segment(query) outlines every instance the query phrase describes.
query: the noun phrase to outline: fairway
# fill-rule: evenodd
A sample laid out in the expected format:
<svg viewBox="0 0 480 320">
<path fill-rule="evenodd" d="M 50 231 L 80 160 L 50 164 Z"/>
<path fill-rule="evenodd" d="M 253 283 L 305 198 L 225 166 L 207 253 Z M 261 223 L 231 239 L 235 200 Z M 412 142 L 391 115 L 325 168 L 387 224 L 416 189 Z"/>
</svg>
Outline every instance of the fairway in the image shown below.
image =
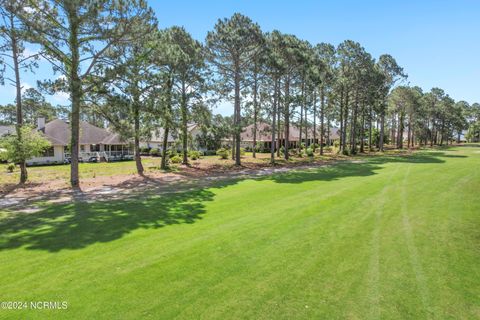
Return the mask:
<svg viewBox="0 0 480 320">
<path fill-rule="evenodd" d="M 208 187 L 162 194 L 148 193 L 128 199 L 69 204 L 42 204 L 42 210 L 34 213 L 1 212 L 0 217 L 0 292 L 3 301 L 66 301 L 69 308 L 62 310 L 0 310 L 1 319 L 261 319 L 480 319 L 480 145 L 456 147 L 417 152 L 410 156 L 379 156 L 302 171 L 295 171 L 252 179 L 221 180 Z"/>
</svg>

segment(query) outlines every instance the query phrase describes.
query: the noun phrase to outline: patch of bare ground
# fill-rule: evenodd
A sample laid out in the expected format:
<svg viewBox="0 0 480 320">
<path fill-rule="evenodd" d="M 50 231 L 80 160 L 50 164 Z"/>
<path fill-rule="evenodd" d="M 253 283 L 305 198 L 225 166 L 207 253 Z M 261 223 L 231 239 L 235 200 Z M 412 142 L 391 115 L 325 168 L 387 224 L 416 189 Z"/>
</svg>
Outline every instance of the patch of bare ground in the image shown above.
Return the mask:
<svg viewBox="0 0 480 320">
<path fill-rule="evenodd" d="M 235 166 L 233 160 L 222 160 L 209 158 L 193 161 L 188 165 L 180 165 L 173 167 L 171 171 L 150 170 L 143 175 L 133 174 L 117 174 L 109 176 L 99 176 L 88 178 L 83 178 L 79 189 L 72 189 L 64 179 L 59 179 L 37 183 L 27 183 L 23 185 L 3 185 L 0 191 L 0 208 L 9 208 L 18 211 L 33 212 L 39 202 L 54 203 L 64 203 L 74 201 L 96 201 L 112 199 L 119 199 L 134 196 L 146 196 L 163 192 L 176 192 L 200 186 L 205 187 L 215 181 L 231 178 L 239 178 L 256 177 L 284 172 L 294 169 L 306 169 L 318 167 L 343 161 L 362 162 L 368 157 L 376 155 L 372 153 L 353 158 L 339 155 L 329 155 L 321 158 L 317 157 L 313 159 L 293 157 L 288 161 L 281 159 L 276 160 L 277 164 L 272 166 L 269 162 L 269 154 L 259 154 L 256 159 L 251 157 L 245 158 L 241 166 Z"/>
</svg>

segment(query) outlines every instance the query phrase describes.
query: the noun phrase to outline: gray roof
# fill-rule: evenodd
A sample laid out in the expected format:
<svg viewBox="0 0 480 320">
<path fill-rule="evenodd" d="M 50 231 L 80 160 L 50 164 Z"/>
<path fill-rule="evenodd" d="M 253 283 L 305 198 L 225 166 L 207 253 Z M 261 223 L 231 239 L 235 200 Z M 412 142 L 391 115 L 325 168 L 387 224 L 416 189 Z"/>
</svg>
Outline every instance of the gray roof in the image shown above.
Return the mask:
<svg viewBox="0 0 480 320">
<path fill-rule="evenodd" d="M 1 137 L 5 135 L 10 134 L 15 132 L 15 126 L 11 125 L 0 125 L 0 137 Z"/>
<path fill-rule="evenodd" d="M 260 142 L 271 141 L 271 125 L 260 121 L 257 125 L 257 138 L 256 140 Z M 241 141 L 253 141 L 253 135 L 254 125 L 252 124 L 243 129 L 241 135 Z M 298 141 L 300 133 L 299 127 L 291 124 L 289 132 L 289 141 Z M 338 139 L 338 129 L 331 126 L 330 131 L 330 139 Z M 308 133 L 309 138 L 313 138 L 313 129 L 309 128 Z M 321 126 L 317 125 L 317 138 L 319 138 L 320 132 L 320 127 Z M 280 137 L 283 138 L 284 133 L 284 129 L 282 125 L 282 129 L 280 133 Z M 304 130 L 306 129 L 302 128 L 302 134 L 304 135 Z M 303 139 L 305 138 L 303 135 Z"/>
<path fill-rule="evenodd" d="M 97 127 L 81 120 L 80 125 L 80 144 L 127 144 L 127 142 L 121 139 L 119 134 L 110 132 L 109 130 Z M 45 134 L 45 137 L 54 145 L 61 145 L 65 146 L 70 143 L 71 135 L 71 129 L 69 124 L 64 121 L 56 118 L 55 120 L 51 121 L 46 124 L 44 129 L 40 130 Z"/>
</svg>

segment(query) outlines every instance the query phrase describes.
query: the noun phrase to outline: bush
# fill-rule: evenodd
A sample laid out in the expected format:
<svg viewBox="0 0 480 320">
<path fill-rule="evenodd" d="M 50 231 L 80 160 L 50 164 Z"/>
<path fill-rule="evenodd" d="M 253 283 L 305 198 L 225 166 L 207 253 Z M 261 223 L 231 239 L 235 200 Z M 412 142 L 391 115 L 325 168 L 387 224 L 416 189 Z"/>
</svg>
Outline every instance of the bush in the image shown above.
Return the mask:
<svg viewBox="0 0 480 320">
<path fill-rule="evenodd" d="M 228 159 L 229 154 L 229 150 L 228 150 L 224 148 L 221 148 L 217 150 L 216 153 L 221 159 Z"/>
<path fill-rule="evenodd" d="M 169 158 L 171 163 L 174 164 L 178 164 L 182 162 L 182 158 L 178 155 L 174 155 L 173 157 Z"/>
<path fill-rule="evenodd" d="M 196 160 L 201 158 L 201 152 L 193 150 L 191 151 L 189 151 L 189 156 L 191 160 Z"/>
<path fill-rule="evenodd" d="M 281 154 L 285 154 L 285 147 L 283 146 L 281 146 L 280 151 Z"/>
<path fill-rule="evenodd" d="M 140 150 L 140 152 L 144 154 L 148 154 L 150 152 L 150 148 L 148 147 L 141 147 Z"/>
<path fill-rule="evenodd" d="M 314 156 L 314 153 L 312 148 L 307 148 L 306 151 L 307 156 L 312 157 Z"/>
<path fill-rule="evenodd" d="M 245 155 L 245 148 L 240 148 L 240 155 L 243 156 Z"/>
<path fill-rule="evenodd" d="M 7 172 L 11 173 L 15 170 L 15 166 L 16 167 L 14 163 L 8 163 L 7 168 L 6 166 Z"/>
<path fill-rule="evenodd" d="M 216 155 L 216 152 L 218 151 L 214 150 L 207 150 L 203 152 L 203 155 L 208 156 Z"/>
<path fill-rule="evenodd" d="M 172 150 L 167 150 L 166 154 L 168 155 L 166 156 L 173 157 L 178 155 L 178 153 L 176 149 L 170 149 Z"/>
<path fill-rule="evenodd" d="M 149 152 L 151 156 L 160 156 L 160 150 L 157 148 L 152 148 Z"/>
</svg>

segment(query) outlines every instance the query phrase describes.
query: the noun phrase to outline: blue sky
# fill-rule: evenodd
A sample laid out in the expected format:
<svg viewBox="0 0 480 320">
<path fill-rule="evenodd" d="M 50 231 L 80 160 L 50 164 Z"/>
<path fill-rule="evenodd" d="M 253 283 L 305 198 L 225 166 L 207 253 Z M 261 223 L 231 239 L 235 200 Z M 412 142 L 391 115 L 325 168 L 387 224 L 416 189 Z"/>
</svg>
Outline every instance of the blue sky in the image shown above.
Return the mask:
<svg viewBox="0 0 480 320">
<path fill-rule="evenodd" d="M 359 41 L 375 58 L 384 53 L 392 54 L 409 75 L 408 81 L 413 85 L 418 85 L 426 90 L 436 86 L 442 88 L 456 100 L 465 100 L 471 103 L 480 101 L 479 79 L 480 71 L 480 0 L 394 1 L 365 0 L 361 1 L 348 0 L 328 1 L 299 0 L 295 1 L 274 0 L 195 0 L 160 1 L 149 0 L 150 5 L 155 9 L 161 28 L 176 25 L 184 26 L 195 38 L 203 41 L 208 31 L 212 29 L 217 19 L 231 16 L 235 11 L 247 15 L 260 25 L 264 31 L 270 31 L 274 29 L 293 34 L 314 44 L 320 42 L 329 42 L 336 45 L 346 39 Z M 23 81 L 27 85 L 35 86 L 35 79 L 51 76 L 50 67 L 43 63 L 35 76 L 24 74 Z M 0 104 L 13 102 L 13 88 L 0 88 Z M 48 99 L 54 103 L 68 104 L 68 98 L 62 94 Z M 231 109 L 228 104 L 218 107 L 217 112 L 230 115 Z"/>
</svg>

